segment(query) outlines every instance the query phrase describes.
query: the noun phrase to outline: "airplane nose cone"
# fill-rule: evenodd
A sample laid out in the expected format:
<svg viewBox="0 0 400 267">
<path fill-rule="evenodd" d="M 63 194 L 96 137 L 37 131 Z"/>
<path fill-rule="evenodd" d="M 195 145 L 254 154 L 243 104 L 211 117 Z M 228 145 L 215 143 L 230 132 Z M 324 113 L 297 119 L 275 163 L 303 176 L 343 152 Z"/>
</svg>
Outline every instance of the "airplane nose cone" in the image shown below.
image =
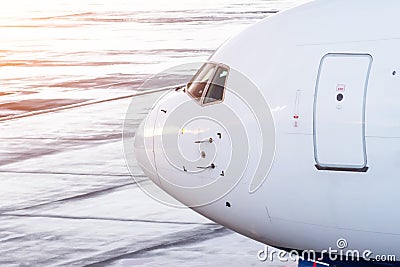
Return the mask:
<svg viewBox="0 0 400 267">
<path fill-rule="evenodd" d="M 147 128 L 147 121 L 145 118 L 139 126 L 135 135 L 134 144 L 134 151 L 137 162 L 140 168 L 142 169 L 146 176 L 159 186 L 160 184 L 158 179 L 154 161 L 153 148 L 153 138 L 151 134 Z"/>
<path fill-rule="evenodd" d="M 156 169 L 154 150 L 154 125 L 155 111 L 149 113 L 147 118 L 143 120 L 139 127 L 136 130 L 133 144 L 134 146 L 134 154 L 135 160 L 131 161 L 128 160 L 132 173 L 137 173 L 137 168 L 136 164 L 130 165 L 129 162 L 136 162 L 144 173 L 152 182 L 148 182 L 141 179 L 136 181 L 144 193 L 156 200 L 167 205 L 175 207 L 182 207 L 183 205 L 178 201 L 162 189 L 160 179 Z M 135 170 L 132 171 L 132 166 Z"/>
<path fill-rule="evenodd" d="M 253 193 L 260 187 L 267 176 L 273 161 L 275 148 L 275 132 L 272 114 L 268 104 L 256 86 L 246 77 L 231 68 L 230 77 L 226 86 L 224 99 L 216 103 L 205 104 L 194 98 L 186 92 L 180 91 L 171 91 L 159 98 L 145 120 L 139 127 L 134 144 L 136 160 L 146 175 L 162 190 L 183 204 L 189 207 L 199 207 L 220 200 L 232 191 L 240 183 L 249 193 Z"/>
</svg>

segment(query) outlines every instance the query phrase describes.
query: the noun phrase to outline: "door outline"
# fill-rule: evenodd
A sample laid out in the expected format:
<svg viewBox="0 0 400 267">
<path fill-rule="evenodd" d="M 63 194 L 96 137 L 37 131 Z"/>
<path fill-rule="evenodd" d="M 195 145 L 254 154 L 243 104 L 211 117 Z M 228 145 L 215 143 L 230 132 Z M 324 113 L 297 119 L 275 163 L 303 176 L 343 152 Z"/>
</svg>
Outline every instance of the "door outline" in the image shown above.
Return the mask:
<svg viewBox="0 0 400 267">
<path fill-rule="evenodd" d="M 315 167 L 319 170 L 337 171 L 360 172 L 365 172 L 368 170 L 367 163 L 366 142 L 365 133 L 366 102 L 367 92 L 369 80 L 373 59 L 373 58 L 370 54 L 356 53 L 326 53 L 320 61 L 314 94 L 313 113 L 313 137 L 314 153 Z M 324 61 L 327 57 L 369 57 L 369 64 L 366 75 L 364 84 L 364 88 L 362 108 L 362 150 L 364 161 L 361 166 L 329 164 L 324 164 L 318 161 L 318 156 L 316 123 L 316 114 L 318 93 L 318 89 L 320 81 L 322 69 Z"/>
</svg>

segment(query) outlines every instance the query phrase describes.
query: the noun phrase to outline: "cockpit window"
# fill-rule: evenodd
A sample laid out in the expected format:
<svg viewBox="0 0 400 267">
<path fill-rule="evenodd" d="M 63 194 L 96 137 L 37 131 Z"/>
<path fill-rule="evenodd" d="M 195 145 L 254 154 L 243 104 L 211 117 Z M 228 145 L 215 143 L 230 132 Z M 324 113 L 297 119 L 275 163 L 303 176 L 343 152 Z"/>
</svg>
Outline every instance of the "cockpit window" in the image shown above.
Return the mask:
<svg viewBox="0 0 400 267">
<path fill-rule="evenodd" d="M 188 91 L 196 100 L 200 101 L 201 98 L 208 84 L 208 83 L 212 78 L 215 71 L 216 66 L 213 64 L 206 64 L 202 66 L 202 67 L 194 77 L 190 83 L 188 85 Z"/>
<path fill-rule="evenodd" d="M 228 73 L 228 69 L 224 67 L 218 67 L 212 80 L 205 95 L 204 100 L 204 104 L 212 103 L 213 102 L 218 101 L 222 101 L 223 99 L 226 80 Z"/>
<path fill-rule="evenodd" d="M 215 102 L 222 101 L 224 96 L 225 87 L 226 81 L 229 71 L 228 67 L 221 64 L 209 63 L 205 63 L 201 68 L 189 83 L 188 82 L 187 89 L 188 93 L 197 101 L 202 104 L 209 104 Z"/>
</svg>

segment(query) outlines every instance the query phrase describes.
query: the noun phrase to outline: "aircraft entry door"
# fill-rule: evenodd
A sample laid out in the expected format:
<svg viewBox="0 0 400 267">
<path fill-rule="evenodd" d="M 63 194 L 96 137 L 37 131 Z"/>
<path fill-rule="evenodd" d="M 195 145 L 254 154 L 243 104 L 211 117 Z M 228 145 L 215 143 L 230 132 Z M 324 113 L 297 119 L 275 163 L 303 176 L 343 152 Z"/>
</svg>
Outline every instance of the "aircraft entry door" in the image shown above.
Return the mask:
<svg viewBox="0 0 400 267">
<path fill-rule="evenodd" d="M 365 135 L 365 107 L 367 86 L 372 60 L 372 56 L 365 54 L 327 54 L 321 59 L 315 92 L 313 118 L 314 152 L 316 167 L 320 170 L 361 171 L 367 171 L 367 161 Z"/>
</svg>

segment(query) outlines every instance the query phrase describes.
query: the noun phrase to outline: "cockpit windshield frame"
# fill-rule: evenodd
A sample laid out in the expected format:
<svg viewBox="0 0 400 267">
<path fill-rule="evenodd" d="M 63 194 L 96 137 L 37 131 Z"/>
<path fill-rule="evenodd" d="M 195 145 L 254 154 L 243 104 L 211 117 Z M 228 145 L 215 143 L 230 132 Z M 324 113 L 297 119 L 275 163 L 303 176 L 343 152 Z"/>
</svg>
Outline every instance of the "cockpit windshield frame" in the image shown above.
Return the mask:
<svg viewBox="0 0 400 267">
<path fill-rule="evenodd" d="M 213 62 L 205 62 L 199 70 L 193 77 L 187 85 L 185 90 L 189 96 L 193 98 L 198 104 L 202 106 L 206 106 L 220 103 L 224 101 L 227 81 L 229 76 L 230 70 L 229 66 L 226 65 L 221 63 Z M 220 68 L 222 68 L 226 70 L 226 77 L 224 81 L 222 95 L 220 99 L 216 99 L 212 101 L 206 102 L 206 96 L 210 88 L 210 87 L 213 83 Z M 192 94 L 193 93 L 189 90 L 192 84 L 196 82 L 195 80 L 196 80 L 201 72 L 209 66 L 213 66 L 213 71 L 209 78 L 207 79 L 207 83 L 202 91 L 201 95 L 200 97 Z M 221 85 L 218 86 L 222 86 L 222 83 Z"/>
</svg>

